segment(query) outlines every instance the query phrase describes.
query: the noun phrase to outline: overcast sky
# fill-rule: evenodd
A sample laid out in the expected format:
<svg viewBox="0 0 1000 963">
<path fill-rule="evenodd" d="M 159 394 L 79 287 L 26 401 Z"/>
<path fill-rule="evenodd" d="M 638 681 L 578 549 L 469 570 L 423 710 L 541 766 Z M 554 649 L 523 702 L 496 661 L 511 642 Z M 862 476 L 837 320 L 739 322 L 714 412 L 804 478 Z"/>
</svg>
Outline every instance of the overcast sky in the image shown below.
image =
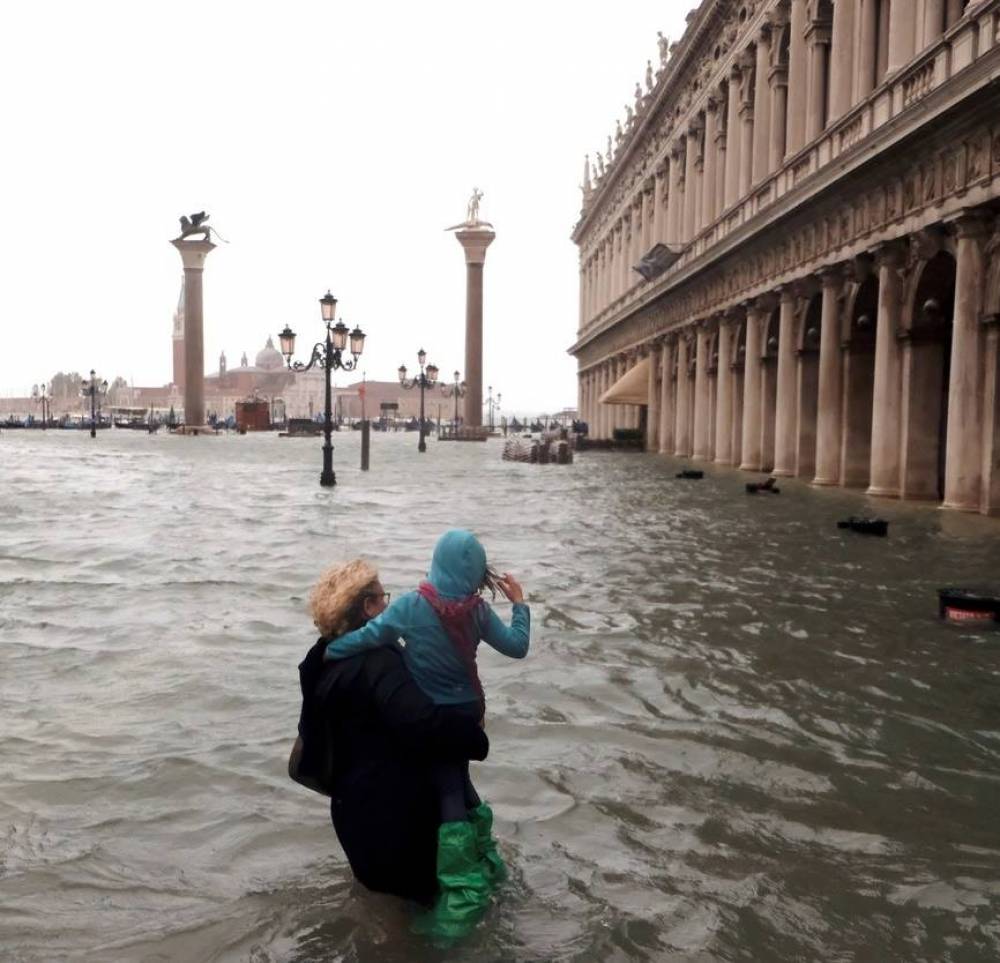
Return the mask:
<svg viewBox="0 0 1000 963">
<path fill-rule="evenodd" d="M 23 393 L 61 369 L 124 376 L 140 386 L 171 380 L 171 321 L 181 278 L 180 257 L 170 244 L 180 215 L 205 208 L 227 243 L 209 255 L 205 276 L 205 369 L 213 372 L 224 349 L 231 367 L 288 323 L 299 333 L 299 357 L 322 332 L 317 298 L 332 288 L 344 320 L 369 334 L 362 366 L 370 379 L 392 379 L 401 361 L 413 369 L 420 346 L 445 373 L 464 366 L 464 268 L 461 248 L 445 228 L 462 220 L 473 184 L 486 191 L 480 212 L 498 231 L 485 265 L 485 381 L 504 394 L 504 410 L 552 410 L 576 404 L 575 364 L 566 351 L 576 333 L 578 302 L 577 250 L 568 237 L 579 211 L 583 156 L 603 146 L 650 59 L 657 60 L 656 30 L 678 39 L 690 2 L 633 0 L 627 5 L 509 0 L 499 3 L 192 2 L 31 2 L 6 6 L 0 48 L 4 228 L 2 232 L 0 394 Z"/>
</svg>

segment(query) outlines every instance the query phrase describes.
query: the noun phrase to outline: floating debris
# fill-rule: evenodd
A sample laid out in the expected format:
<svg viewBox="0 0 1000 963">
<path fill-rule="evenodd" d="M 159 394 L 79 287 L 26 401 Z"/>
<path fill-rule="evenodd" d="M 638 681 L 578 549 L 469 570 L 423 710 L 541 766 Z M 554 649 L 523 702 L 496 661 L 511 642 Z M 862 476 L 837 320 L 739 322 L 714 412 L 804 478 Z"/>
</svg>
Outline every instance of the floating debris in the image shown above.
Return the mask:
<svg viewBox="0 0 1000 963">
<path fill-rule="evenodd" d="M 883 519 L 852 516 L 837 523 L 837 528 L 846 529 L 859 533 L 883 537 L 887 535 L 889 522 Z"/>
<path fill-rule="evenodd" d="M 952 588 L 939 588 L 939 617 L 946 621 L 961 623 L 1000 623 L 1000 590 L 994 589 Z"/>
</svg>

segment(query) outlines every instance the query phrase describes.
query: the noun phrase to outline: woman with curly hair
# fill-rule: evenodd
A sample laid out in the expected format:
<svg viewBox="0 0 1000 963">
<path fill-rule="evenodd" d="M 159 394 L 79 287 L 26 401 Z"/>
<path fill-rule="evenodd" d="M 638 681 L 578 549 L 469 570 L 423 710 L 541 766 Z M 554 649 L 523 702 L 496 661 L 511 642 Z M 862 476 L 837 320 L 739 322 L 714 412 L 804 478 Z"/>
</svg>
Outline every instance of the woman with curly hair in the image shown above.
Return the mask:
<svg viewBox="0 0 1000 963">
<path fill-rule="evenodd" d="M 477 668 L 477 648 L 482 641 L 509 658 L 523 658 L 529 649 L 530 615 L 520 583 L 510 574 L 496 575 L 488 565 L 485 549 L 473 533 L 460 528 L 444 532 L 435 545 L 427 580 L 389 605 L 361 627 L 329 642 L 324 657 L 332 663 L 383 648 L 399 651 L 399 639 L 405 642 L 401 657 L 420 689 L 439 707 L 447 706 L 473 720 L 484 719 L 485 696 Z M 505 878 L 506 870 L 492 836 L 493 810 L 480 800 L 469 777 L 468 764 L 439 764 L 433 771 L 441 802 L 437 869 L 442 891 L 426 929 L 440 935 L 463 932 L 486 905 L 493 887 Z M 498 589 L 513 603 L 510 625 L 504 623 L 482 596 L 483 589 Z"/>
<path fill-rule="evenodd" d="M 446 763 L 453 765 L 486 758 L 489 740 L 475 721 L 447 707 L 436 707 L 415 684 L 396 649 L 385 648 L 326 664 L 322 656 L 331 639 L 361 626 L 384 610 L 389 600 L 373 565 L 357 558 L 324 571 L 310 595 L 310 611 L 321 635 L 298 668 L 303 700 L 296 743 L 289 761 L 289 774 L 298 782 L 331 797 L 331 818 L 355 877 L 367 888 L 430 904 L 437 894 L 436 861 L 439 818 L 438 793 L 432 777 L 435 765 Z"/>
</svg>

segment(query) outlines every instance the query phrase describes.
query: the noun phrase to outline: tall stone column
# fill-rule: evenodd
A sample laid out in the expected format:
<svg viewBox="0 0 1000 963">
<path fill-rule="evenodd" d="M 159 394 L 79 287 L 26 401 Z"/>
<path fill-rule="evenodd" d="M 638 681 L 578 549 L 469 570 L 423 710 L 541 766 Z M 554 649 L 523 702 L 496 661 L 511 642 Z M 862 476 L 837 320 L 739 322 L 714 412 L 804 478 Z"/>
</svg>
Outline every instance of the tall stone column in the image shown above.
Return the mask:
<svg viewBox="0 0 1000 963">
<path fill-rule="evenodd" d="M 202 430 L 205 425 L 204 386 L 203 287 L 203 274 L 205 258 L 216 246 L 209 240 L 196 241 L 178 238 L 171 242 L 181 255 L 184 273 L 184 432 Z"/>
<path fill-rule="evenodd" d="M 768 77 L 772 100 L 770 114 L 770 132 L 768 162 L 768 172 L 775 172 L 781 165 L 785 156 L 788 89 L 788 67 L 776 59 L 770 68 Z"/>
<path fill-rule="evenodd" d="M 843 283 L 842 273 L 835 268 L 821 272 L 822 303 L 819 364 L 816 469 L 813 484 L 822 486 L 839 484 L 840 478 L 842 365 L 839 297 Z"/>
<path fill-rule="evenodd" d="M 854 48 L 856 7 L 858 0 L 835 0 L 833 16 L 830 55 L 830 71 L 829 122 L 833 123 L 846 113 L 852 105 L 852 88 L 855 70 L 855 53 Z"/>
<path fill-rule="evenodd" d="M 828 64 L 830 37 L 830 24 L 820 21 L 814 21 L 809 24 L 807 31 L 809 74 L 809 87 L 806 108 L 806 143 L 810 142 L 820 135 L 826 126 L 827 88 Z"/>
<path fill-rule="evenodd" d="M 775 436 L 775 461 L 773 474 L 780 476 L 791 476 L 795 474 L 796 388 L 796 357 L 795 320 L 796 294 L 788 285 L 780 290 L 780 304 Z"/>
<path fill-rule="evenodd" d="M 649 366 L 647 388 L 646 450 L 650 452 L 659 452 L 659 420 L 660 394 L 658 380 L 659 370 L 659 352 L 654 344 L 647 355 Z"/>
<path fill-rule="evenodd" d="M 617 281 L 619 298 L 625 294 L 628 288 L 628 268 L 629 258 L 628 253 L 631 240 L 631 232 L 630 219 L 623 217 L 619 243 L 618 258 L 618 276 Z"/>
<path fill-rule="evenodd" d="M 704 162 L 702 178 L 701 226 L 705 227 L 713 222 L 717 215 L 716 207 L 717 167 L 718 154 L 717 149 L 719 101 L 710 95 L 705 113 Z"/>
<path fill-rule="evenodd" d="M 696 231 L 696 210 L 697 188 L 695 167 L 698 154 L 698 140 L 701 132 L 696 125 L 692 125 L 687 132 L 687 140 L 685 166 L 685 198 L 682 235 L 685 243 L 690 242 Z"/>
<path fill-rule="evenodd" d="M 752 182 L 756 184 L 765 178 L 769 172 L 770 141 L 772 132 L 770 119 L 772 104 L 772 100 L 769 83 L 771 30 L 769 26 L 765 26 L 757 35 L 754 101 L 754 130 L 752 176 Z"/>
<path fill-rule="evenodd" d="M 900 352 L 897 334 L 901 321 L 903 282 L 901 269 L 906 252 L 902 245 L 888 244 L 878 249 L 879 288 L 875 359 L 871 446 L 871 462 L 869 494 L 898 498 L 900 488 L 901 373 Z"/>
<path fill-rule="evenodd" d="M 705 324 L 700 322 L 697 329 L 696 342 L 695 397 L 693 443 L 693 458 L 700 460 L 710 460 L 712 456 L 709 446 L 710 434 L 709 420 L 710 416 L 709 381 L 708 373 L 709 332 Z"/>
<path fill-rule="evenodd" d="M 674 352 L 674 341 L 668 338 L 664 340 L 662 348 L 661 366 L 662 370 L 661 385 L 659 448 L 660 454 L 671 454 L 674 449 L 674 428 L 675 420 L 673 384 Z"/>
<path fill-rule="evenodd" d="M 654 192 L 653 211 L 652 244 L 664 242 L 666 236 L 665 225 L 665 219 L 666 211 L 664 202 L 667 196 L 668 189 L 667 178 L 667 163 L 665 162 L 657 166 L 654 176 Z"/>
<path fill-rule="evenodd" d="M 727 147 L 725 169 L 724 209 L 730 208 L 737 200 L 739 195 L 740 150 L 742 138 L 740 123 L 740 69 L 735 65 L 729 76 L 727 114 Z"/>
<path fill-rule="evenodd" d="M 595 429 L 595 437 L 604 438 L 604 407 L 600 402 L 600 398 L 605 389 L 604 370 L 603 364 L 599 364 L 595 366 L 593 375 L 594 387 L 594 392 L 592 405 L 593 411 L 593 418 Z"/>
<path fill-rule="evenodd" d="M 852 106 L 867 97 L 874 88 L 876 81 L 879 5 L 879 0 L 859 0 L 857 36 Z"/>
<path fill-rule="evenodd" d="M 690 434 L 690 399 L 688 361 L 688 340 L 683 334 L 678 338 L 677 349 L 677 379 L 675 413 L 675 446 L 674 455 L 681 457 L 689 457 L 691 453 Z"/>
<path fill-rule="evenodd" d="M 732 367 L 732 347 L 733 325 L 729 319 L 722 319 L 719 326 L 718 339 L 717 384 L 715 444 L 715 462 L 724 465 L 732 465 L 732 410 L 733 406 L 732 395 L 733 376 Z"/>
<path fill-rule="evenodd" d="M 466 393 L 464 401 L 464 425 L 472 427 L 482 426 L 483 330 L 483 280 L 486 251 L 495 238 L 495 233 L 490 227 L 483 225 L 471 225 L 455 231 L 455 236 L 463 248 L 467 268 L 465 368 Z"/>
<path fill-rule="evenodd" d="M 764 325 L 770 306 L 758 302 L 751 305 L 747 310 L 744 370 L 744 387 L 742 440 L 741 444 L 742 460 L 739 467 L 744 470 L 757 471 L 761 469 L 762 456 L 761 443 L 761 415 L 762 335 Z"/>
<path fill-rule="evenodd" d="M 678 246 L 681 242 L 679 225 L 681 220 L 679 216 L 680 206 L 680 152 L 678 148 L 672 148 L 668 158 L 668 182 L 665 244 Z"/>
<path fill-rule="evenodd" d="M 994 313 L 984 318 L 986 330 L 984 357 L 985 362 L 983 404 L 983 498 L 981 509 L 982 513 L 993 515 L 1000 514 L 1000 313 Z"/>
<path fill-rule="evenodd" d="M 805 145 L 805 131 L 806 97 L 808 84 L 807 53 L 805 34 L 807 23 L 807 0 L 791 0 L 787 119 L 786 157 L 796 153 Z"/>
<path fill-rule="evenodd" d="M 916 0 L 893 0 L 889 19 L 888 58 L 887 73 L 892 73 L 909 63 L 915 55 L 915 33 L 917 22 Z"/>
<path fill-rule="evenodd" d="M 611 235 L 611 296 L 610 300 L 612 303 L 618 300 L 618 296 L 622 293 L 621 283 L 622 273 L 622 239 L 626 227 L 622 221 L 618 221 L 613 228 Z"/>
<path fill-rule="evenodd" d="M 752 76 L 752 69 L 748 67 L 742 72 L 745 82 L 741 97 L 740 115 L 741 125 L 740 130 L 741 134 L 739 166 L 738 199 L 744 198 L 750 191 L 752 183 L 754 125 L 753 86 L 751 82 Z"/>
<path fill-rule="evenodd" d="M 986 229 L 982 218 L 970 213 L 953 221 L 957 244 L 954 312 L 948 403 L 944 507 L 967 511 L 979 511 L 982 503 L 983 389 L 983 338 L 980 327 L 985 266 L 983 245 Z"/>
<path fill-rule="evenodd" d="M 727 132 L 724 119 L 728 109 L 726 101 L 722 100 L 721 95 L 718 102 L 717 119 L 717 128 L 715 138 L 715 179 L 713 220 L 718 218 L 725 207 L 725 195 L 727 152 Z"/>
<path fill-rule="evenodd" d="M 922 50 L 940 38 L 943 33 L 945 24 L 945 13 L 946 7 L 945 0 L 924 0 L 923 22 L 920 41 L 917 45 L 918 50 Z"/>
<path fill-rule="evenodd" d="M 606 360 L 599 365 L 598 384 L 598 401 L 597 405 L 598 411 L 597 419 L 600 426 L 599 437 L 605 439 L 610 438 L 610 406 L 599 400 L 610 387 L 611 378 L 610 361 Z"/>
</svg>

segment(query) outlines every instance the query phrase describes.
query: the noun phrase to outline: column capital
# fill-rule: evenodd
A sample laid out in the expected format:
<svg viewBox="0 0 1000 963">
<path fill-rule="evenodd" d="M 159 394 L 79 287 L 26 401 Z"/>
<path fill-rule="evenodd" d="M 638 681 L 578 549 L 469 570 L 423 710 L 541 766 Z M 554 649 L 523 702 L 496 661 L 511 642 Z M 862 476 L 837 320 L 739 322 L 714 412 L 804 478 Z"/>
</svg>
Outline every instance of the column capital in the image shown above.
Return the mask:
<svg viewBox="0 0 1000 963">
<path fill-rule="evenodd" d="M 823 266 L 816 273 L 819 279 L 821 287 L 825 290 L 842 287 L 845 277 L 845 266 L 840 263 Z"/>
<path fill-rule="evenodd" d="M 907 244 L 897 239 L 877 244 L 872 250 L 877 266 L 901 267 L 907 260 Z"/>
<path fill-rule="evenodd" d="M 779 4 L 766 13 L 766 18 L 769 24 L 772 29 L 779 29 L 790 22 L 789 11 L 787 6 Z"/>
<path fill-rule="evenodd" d="M 179 251 L 182 258 L 182 264 L 185 271 L 202 271 L 204 267 L 204 262 L 208 254 L 217 246 L 210 241 L 206 240 L 195 241 L 178 239 L 169 242 Z"/>
<path fill-rule="evenodd" d="M 846 279 L 859 284 L 870 276 L 874 265 L 874 258 L 870 253 L 862 252 L 844 263 L 844 273 Z"/>
<path fill-rule="evenodd" d="M 796 280 L 779 286 L 776 290 L 779 303 L 782 304 L 793 302 L 802 296 L 800 282 Z"/>
<path fill-rule="evenodd" d="M 779 298 L 777 292 L 767 292 L 748 302 L 747 307 L 748 315 L 751 310 L 762 313 L 770 313 L 779 303 Z"/>
<path fill-rule="evenodd" d="M 984 239 L 988 234 L 992 219 L 986 211 L 969 208 L 960 211 L 956 214 L 945 219 L 944 223 L 957 239 Z"/>
</svg>

